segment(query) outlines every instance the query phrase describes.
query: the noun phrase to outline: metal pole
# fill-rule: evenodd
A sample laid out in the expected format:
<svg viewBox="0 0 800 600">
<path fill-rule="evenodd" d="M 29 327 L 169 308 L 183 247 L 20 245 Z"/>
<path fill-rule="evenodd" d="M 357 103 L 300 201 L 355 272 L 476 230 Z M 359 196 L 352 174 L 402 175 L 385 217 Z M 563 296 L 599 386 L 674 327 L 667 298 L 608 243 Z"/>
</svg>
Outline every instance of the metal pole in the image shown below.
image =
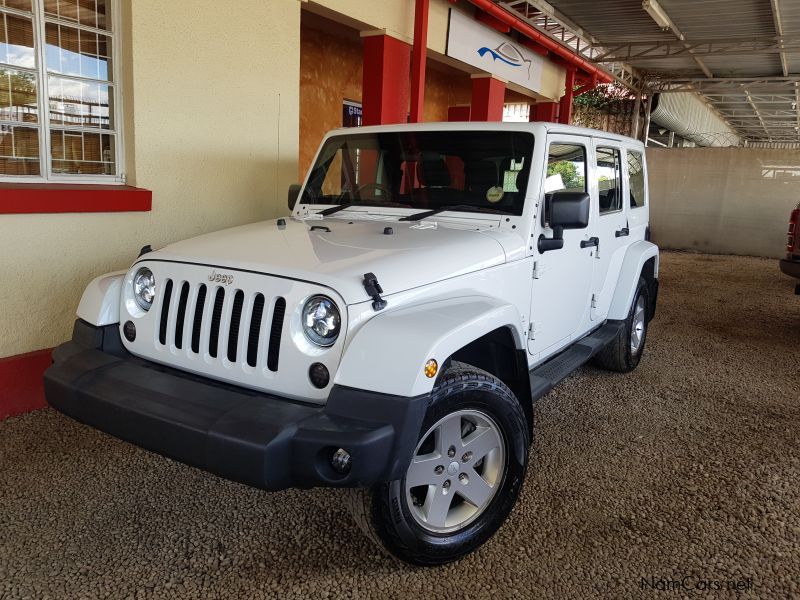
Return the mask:
<svg viewBox="0 0 800 600">
<path fill-rule="evenodd" d="M 641 89 L 636 92 L 634 107 L 631 119 L 631 130 L 630 137 L 638 140 L 639 124 L 639 116 L 641 105 Z"/>
<path fill-rule="evenodd" d="M 643 132 L 643 142 L 645 147 L 647 147 L 648 143 L 650 123 L 650 114 L 652 107 L 652 102 L 653 94 L 648 92 L 647 102 L 646 102 L 644 123 Z"/>
<path fill-rule="evenodd" d="M 668 143 L 668 147 L 671 148 L 674 146 L 675 131 L 671 131 L 669 132 Z"/>
</svg>

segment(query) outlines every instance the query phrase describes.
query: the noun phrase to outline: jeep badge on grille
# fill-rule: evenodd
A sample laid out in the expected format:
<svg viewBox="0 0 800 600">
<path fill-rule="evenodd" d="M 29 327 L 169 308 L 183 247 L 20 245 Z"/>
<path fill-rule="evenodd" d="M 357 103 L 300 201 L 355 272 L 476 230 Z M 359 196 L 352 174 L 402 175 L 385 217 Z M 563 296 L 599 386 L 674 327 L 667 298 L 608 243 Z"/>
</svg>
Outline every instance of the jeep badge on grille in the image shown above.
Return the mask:
<svg viewBox="0 0 800 600">
<path fill-rule="evenodd" d="M 212 270 L 212 273 L 208 276 L 208 280 L 211 282 L 221 283 L 225 285 L 229 285 L 233 283 L 234 278 L 233 275 L 218 273 L 214 270 Z"/>
</svg>

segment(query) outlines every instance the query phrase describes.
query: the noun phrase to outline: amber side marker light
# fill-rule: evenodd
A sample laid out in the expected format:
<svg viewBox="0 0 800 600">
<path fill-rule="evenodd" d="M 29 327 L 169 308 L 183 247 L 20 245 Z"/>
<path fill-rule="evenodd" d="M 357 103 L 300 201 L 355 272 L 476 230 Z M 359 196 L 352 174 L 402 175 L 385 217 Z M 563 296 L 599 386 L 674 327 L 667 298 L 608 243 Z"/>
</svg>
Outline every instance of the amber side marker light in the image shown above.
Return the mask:
<svg viewBox="0 0 800 600">
<path fill-rule="evenodd" d="M 435 377 L 438 371 L 438 362 L 434 359 L 429 359 L 425 364 L 424 368 L 424 372 L 426 377 L 431 378 Z"/>
</svg>

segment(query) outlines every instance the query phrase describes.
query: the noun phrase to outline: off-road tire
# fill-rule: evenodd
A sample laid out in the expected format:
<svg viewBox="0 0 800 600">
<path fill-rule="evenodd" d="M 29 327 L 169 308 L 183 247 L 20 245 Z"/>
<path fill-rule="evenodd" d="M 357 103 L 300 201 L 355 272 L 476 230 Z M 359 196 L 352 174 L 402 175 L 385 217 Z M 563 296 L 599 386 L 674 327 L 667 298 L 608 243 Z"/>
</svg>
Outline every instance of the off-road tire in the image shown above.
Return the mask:
<svg viewBox="0 0 800 600">
<path fill-rule="evenodd" d="M 632 371 L 638 366 L 644 351 L 649 323 L 648 318 L 650 311 L 650 298 L 647 284 L 644 278 L 640 277 L 634 297 L 624 326 L 616 338 L 595 356 L 594 365 L 607 370 L 624 373 Z M 644 329 L 641 341 L 636 352 L 631 351 L 631 334 L 634 323 L 635 309 L 640 298 L 644 298 Z"/>
<path fill-rule="evenodd" d="M 463 363 L 454 362 L 440 377 L 431 393 L 431 400 L 418 437 L 423 435 L 434 424 L 449 413 L 468 409 L 479 410 L 488 415 L 496 422 L 503 435 L 506 459 L 503 475 L 497 491 L 486 509 L 473 521 L 458 531 L 441 534 L 432 533 L 419 525 L 410 513 L 405 498 L 405 478 L 376 485 L 369 489 L 346 489 L 346 503 L 355 521 L 368 537 L 382 549 L 402 561 L 419 566 L 434 566 L 458 560 L 484 543 L 499 529 L 515 505 L 525 477 L 530 439 L 529 430 L 523 409 L 516 397 L 505 384 L 487 372 Z"/>
</svg>

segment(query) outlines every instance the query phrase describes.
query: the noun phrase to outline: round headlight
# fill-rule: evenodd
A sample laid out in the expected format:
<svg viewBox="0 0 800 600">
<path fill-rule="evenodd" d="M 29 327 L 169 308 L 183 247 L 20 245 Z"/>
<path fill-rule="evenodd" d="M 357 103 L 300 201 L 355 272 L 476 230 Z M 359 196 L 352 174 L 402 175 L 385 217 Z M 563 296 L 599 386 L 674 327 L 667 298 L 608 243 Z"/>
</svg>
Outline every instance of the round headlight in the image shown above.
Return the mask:
<svg viewBox="0 0 800 600">
<path fill-rule="evenodd" d="M 145 267 L 139 269 L 135 274 L 133 280 L 133 296 L 136 303 L 142 310 L 147 311 L 151 308 L 155 295 L 155 279 L 151 270 Z"/>
<path fill-rule="evenodd" d="M 333 300 L 325 296 L 313 296 L 306 303 L 303 308 L 302 314 L 303 330 L 308 339 L 314 344 L 325 347 L 333 345 L 338 337 L 341 325 L 340 313 Z"/>
</svg>

